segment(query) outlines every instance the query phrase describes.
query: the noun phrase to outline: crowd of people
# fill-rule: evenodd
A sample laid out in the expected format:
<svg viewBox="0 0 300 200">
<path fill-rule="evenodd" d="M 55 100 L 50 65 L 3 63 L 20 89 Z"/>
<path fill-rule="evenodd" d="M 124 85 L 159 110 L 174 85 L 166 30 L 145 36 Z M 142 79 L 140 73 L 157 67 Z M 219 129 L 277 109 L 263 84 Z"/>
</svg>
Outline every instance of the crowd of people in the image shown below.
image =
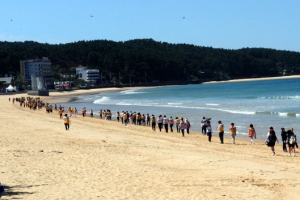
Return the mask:
<svg viewBox="0 0 300 200">
<path fill-rule="evenodd" d="M 115 115 L 117 121 L 123 123 L 127 128 L 129 124 L 141 126 L 151 126 L 153 131 L 159 130 L 161 133 L 163 129 L 166 133 L 175 131 L 185 137 L 185 132 L 190 135 L 191 124 L 187 118 L 179 117 L 175 117 L 163 115 L 158 115 L 156 118 L 155 115 L 143 114 L 139 112 L 124 111 L 120 112 L 118 111 Z M 298 148 L 297 139 L 292 128 L 287 130 L 283 127 L 281 130 L 282 144 L 283 152 L 289 153 L 289 156 L 295 156 L 295 147 Z M 35 110 L 45 107 L 47 113 L 52 113 L 53 106 L 40 100 L 40 97 L 22 97 L 20 98 L 13 98 L 12 102 L 19 102 L 21 107 L 23 106 Z M 66 111 L 63 106 L 58 106 L 55 103 L 54 110 L 59 112 L 59 118 L 63 120 L 66 130 L 69 130 L 71 122 L 70 117 L 76 117 L 78 114 L 77 108 L 68 107 Z M 212 135 L 213 129 L 211 125 L 211 118 L 203 117 L 201 121 L 201 133 L 208 136 L 208 142 L 212 142 Z M 265 141 L 267 146 L 271 148 L 272 154 L 275 155 L 275 144 L 279 142 L 273 127 L 270 127 Z M 99 119 L 112 120 L 112 112 L 108 109 L 100 109 L 99 113 Z M 218 125 L 216 128 L 219 134 L 220 144 L 224 144 L 224 131 L 225 129 L 222 121 L 218 121 Z M 250 140 L 250 144 L 255 144 L 256 132 L 253 124 L 250 124 L 248 128 L 248 136 Z M 235 144 L 237 129 L 234 123 L 231 123 L 228 129 L 233 144 Z M 81 110 L 82 117 L 87 117 L 87 110 L 85 106 Z M 94 112 L 91 108 L 88 116 L 94 117 Z M 10 97 L 8 101 L 11 101 Z"/>
</svg>

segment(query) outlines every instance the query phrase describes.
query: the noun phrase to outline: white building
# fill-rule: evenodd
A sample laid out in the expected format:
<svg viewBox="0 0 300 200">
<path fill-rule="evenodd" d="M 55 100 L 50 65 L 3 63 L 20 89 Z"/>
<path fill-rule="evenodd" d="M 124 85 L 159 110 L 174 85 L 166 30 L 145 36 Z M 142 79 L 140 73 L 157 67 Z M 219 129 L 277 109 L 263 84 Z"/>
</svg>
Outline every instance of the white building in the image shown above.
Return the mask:
<svg viewBox="0 0 300 200">
<path fill-rule="evenodd" d="M 80 68 L 76 68 L 76 74 L 78 74 L 79 79 L 86 80 L 84 81 L 91 82 L 95 82 L 100 79 L 99 70 L 97 69 L 88 69 L 85 67 L 78 67 Z"/>
<path fill-rule="evenodd" d="M 31 79 L 31 75 L 42 75 L 46 80 L 48 76 L 49 77 L 52 77 L 51 62 L 48 58 L 49 57 L 44 57 L 41 59 L 40 59 L 20 60 L 20 67 L 21 77 L 23 81 L 30 81 Z"/>
</svg>

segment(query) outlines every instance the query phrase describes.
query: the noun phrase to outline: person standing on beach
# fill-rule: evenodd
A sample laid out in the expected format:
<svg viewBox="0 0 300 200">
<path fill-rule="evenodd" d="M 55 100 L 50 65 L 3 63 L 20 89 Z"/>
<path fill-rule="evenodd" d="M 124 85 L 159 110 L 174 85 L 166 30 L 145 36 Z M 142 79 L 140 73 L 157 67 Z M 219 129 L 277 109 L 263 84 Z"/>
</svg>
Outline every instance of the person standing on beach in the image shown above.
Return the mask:
<svg viewBox="0 0 300 200">
<path fill-rule="evenodd" d="M 206 130 L 207 122 L 204 116 L 203 119 L 201 121 L 202 134 L 205 135 L 206 135 Z"/>
<path fill-rule="evenodd" d="M 175 121 L 177 132 L 178 133 L 180 133 L 180 126 L 179 128 L 180 123 L 180 119 L 177 117 L 176 116 Z"/>
<path fill-rule="evenodd" d="M 219 137 L 221 145 L 222 144 L 224 144 L 224 138 L 223 140 L 224 136 L 224 126 L 221 121 L 218 121 L 218 125 L 219 124 L 217 128 L 217 129 L 219 133 Z"/>
<path fill-rule="evenodd" d="M 163 123 L 166 133 L 168 133 L 168 119 L 165 114 L 163 117 Z"/>
<path fill-rule="evenodd" d="M 150 122 L 151 120 L 149 114 L 147 112 L 146 118 L 146 122 L 147 126 L 150 126 Z"/>
<path fill-rule="evenodd" d="M 229 128 L 229 132 L 232 138 L 232 143 L 235 144 L 236 130 L 236 126 L 235 128 L 234 123 L 231 123 L 231 124 Z"/>
<path fill-rule="evenodd" d="M 267 133 L 266 143 L 269 148 L 270 146 L 274 157 L 275 153 L 275 149 L 274 147 L 275 145 L 276 140 L 278 144 L 279 143 L 277 138 L 276 135 L 275 131 L 274 131 L 273 127 L 270 127 L 269 130 L 268 135 Z"/>
<path fill-rule="evenodd" d="M 152 114 L 151 118 L 152 130 L 155 131 L 156 129 L 156 119 L 154 115 Z"/>
<path fill-rule="evenodd" d="M 90 113 L 90 117 L 93 117 L 93 110 L 91 108 Z"/>
<path fill-rule="evenodd" d="M 168 123 L 170 127 L 171 132 L 173 132 L 174 119 L 173 119 L 171 115 L 168 120 Z"/>
<path fill-rule="evenodd" d="M 286 146 L 288 141 L 287 140 L 287 131 L 286 133 L 285 128 L 281 128 L 281 135 L 283 146 L 283 152 L 288 152 L 287 149 L 287 147 Z"/>
<path fill-rule="evenodd" d="M 212 128 L 209 120 L 208 122 L 207 120 L 206 133 L 208 137 L 208 141 L 211 142 L 212 134 Z"/>
<path fill-rule="evenodd" d="M 100 119 L 102 119 L 102 115 L 103 115 L 102 109 L 100 109 L 99 114 Z"/>
<path fill-rule="evenodd" d="M 248 130 L 248 137 L 251 139 L 250 144 L 255 144 L 254 138 L 255 140 L 256 138 L 256 132 L 254 126 L 253 128 L 253 124 L 250 124 Z"/>
<path fill-rule="evenodd" d="M 62 110 L 60 109 L 58 113 L 59 113 L 60 117 L 61 120 L 62 118 Z"/>
<path fill-rule="evenodd" d="M 120 115 L 122 125 L 124 122 L 124 111 L 122 111 Z"/>
<path fill-rule="evenodd" d="M 68 114 L 65 114 L 63 119 L 64 121 L 65 129 L 68 130 L 69 130 L 70 120 L 68 116 Z"/>
<path fill-rule="evenodd" d="M 288 153 L 289 151 L 289 156 L 291 156 L 292 152 L 294 157 L 295 155 L 295 145 L 297 141 L 296 136 L 293 132 L 293 128 L 292 130 L 288 130 L 287 133 L 287 138 L 289 150 Z"/>
<path fill-rule="evenodd" d="M 191 126 L 189 121 L 186 117 L 185 120 L 186 127 L 187 133 L 188 134 L 189 134 L 189 130 Z"/>
<path fill-rule="evenodd" d="M 117 111 L 116 116 L 118 123 L 120 119 L 120 115 L 119 111 Z"/>
<path fill-rule="evenodd" d="M 182 135 L 183 138 L 184 136 L 184 131 L 186 127 L 185 123 L 183 118 L 180 119 L 180 124 L 179 125 Z"/>
<path fill-rule="evenodd" d="M 86 109 L 85 108 L 86 107 L 82 108 L 82 116 L 85 117 L 86 115 Z"/>
<path fill-rule="evenodd" d="M 163 120 L 162 115 L 159 115 L 158 119 L 157 120 L 158 127 L 160 131 L 160 133 L 163 125 Z"/>
<path fill-rule="evenodd" d="M 128 121 L 129 115 L 128 117 L 128 112 L 126 111 L 123 116 L 124 125 L 127 127 L 128 126 L 127 123 L 128 125 Z"/>
</svg>

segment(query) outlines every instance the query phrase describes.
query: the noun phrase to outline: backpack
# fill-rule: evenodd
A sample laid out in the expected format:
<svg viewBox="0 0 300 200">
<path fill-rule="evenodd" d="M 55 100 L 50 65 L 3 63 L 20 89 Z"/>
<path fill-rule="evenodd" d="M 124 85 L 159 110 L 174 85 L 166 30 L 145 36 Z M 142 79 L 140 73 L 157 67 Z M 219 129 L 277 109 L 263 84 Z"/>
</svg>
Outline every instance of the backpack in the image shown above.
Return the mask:
<svg viewBox="0 0 300 200">
<path fill-rule="evenodd" d="M 294 135 L 291 135 L 289 139 L 289 144 L 295 144 L 296 143 L 296 139 Z"/>
</svg>

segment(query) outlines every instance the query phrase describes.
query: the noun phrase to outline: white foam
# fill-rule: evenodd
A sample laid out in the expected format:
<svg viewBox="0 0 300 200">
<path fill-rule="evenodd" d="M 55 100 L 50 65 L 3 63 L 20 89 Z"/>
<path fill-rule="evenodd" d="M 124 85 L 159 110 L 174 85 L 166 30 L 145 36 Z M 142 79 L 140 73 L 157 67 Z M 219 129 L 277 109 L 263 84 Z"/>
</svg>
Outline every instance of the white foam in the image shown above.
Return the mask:
<svg viewBox="0 0 300 200">
<path fill-rule="evenodd" d="M 217 110 L 231 113 L 236 114 L 242 114 L 249 115 L 253 115 L 257 112 L 251 111 L 243 111 L 231 110 L 219 109 L 215 109 Z"/>
<path fill-rule="evenodd" d="M 93 102 L 95 104 L 101 104 L 105 102 L 110 100 L 110 98 L 105 96 L 101 97 L 103 98 L 98 99 Z"/>
<path fill-rule="evenodd" d="M 296 117 L 300 117 L 300 114 L 296 114 Z"/>
<path fill-rule="evenodd" d="M 182 103 L 168 103 L 168 105 L 182 105 Z"/>
<path fill-rule="evenodd" d="M 281 116 L 288 116 L 288 113 L 286 113 L 278 112 L 278 115 Z"/>
<path fill-rule="evenodd" d="M 137 90 L 125 90 L 120 92 L 122 95 L 135 94 L 141 94 L 146 92 L 141 92 Z"/>
<path fill-rule="evenodd" d="M 212 106 L 219 106 L 219 104 L 208 103 L 205 105 Z"/>
</svg>

